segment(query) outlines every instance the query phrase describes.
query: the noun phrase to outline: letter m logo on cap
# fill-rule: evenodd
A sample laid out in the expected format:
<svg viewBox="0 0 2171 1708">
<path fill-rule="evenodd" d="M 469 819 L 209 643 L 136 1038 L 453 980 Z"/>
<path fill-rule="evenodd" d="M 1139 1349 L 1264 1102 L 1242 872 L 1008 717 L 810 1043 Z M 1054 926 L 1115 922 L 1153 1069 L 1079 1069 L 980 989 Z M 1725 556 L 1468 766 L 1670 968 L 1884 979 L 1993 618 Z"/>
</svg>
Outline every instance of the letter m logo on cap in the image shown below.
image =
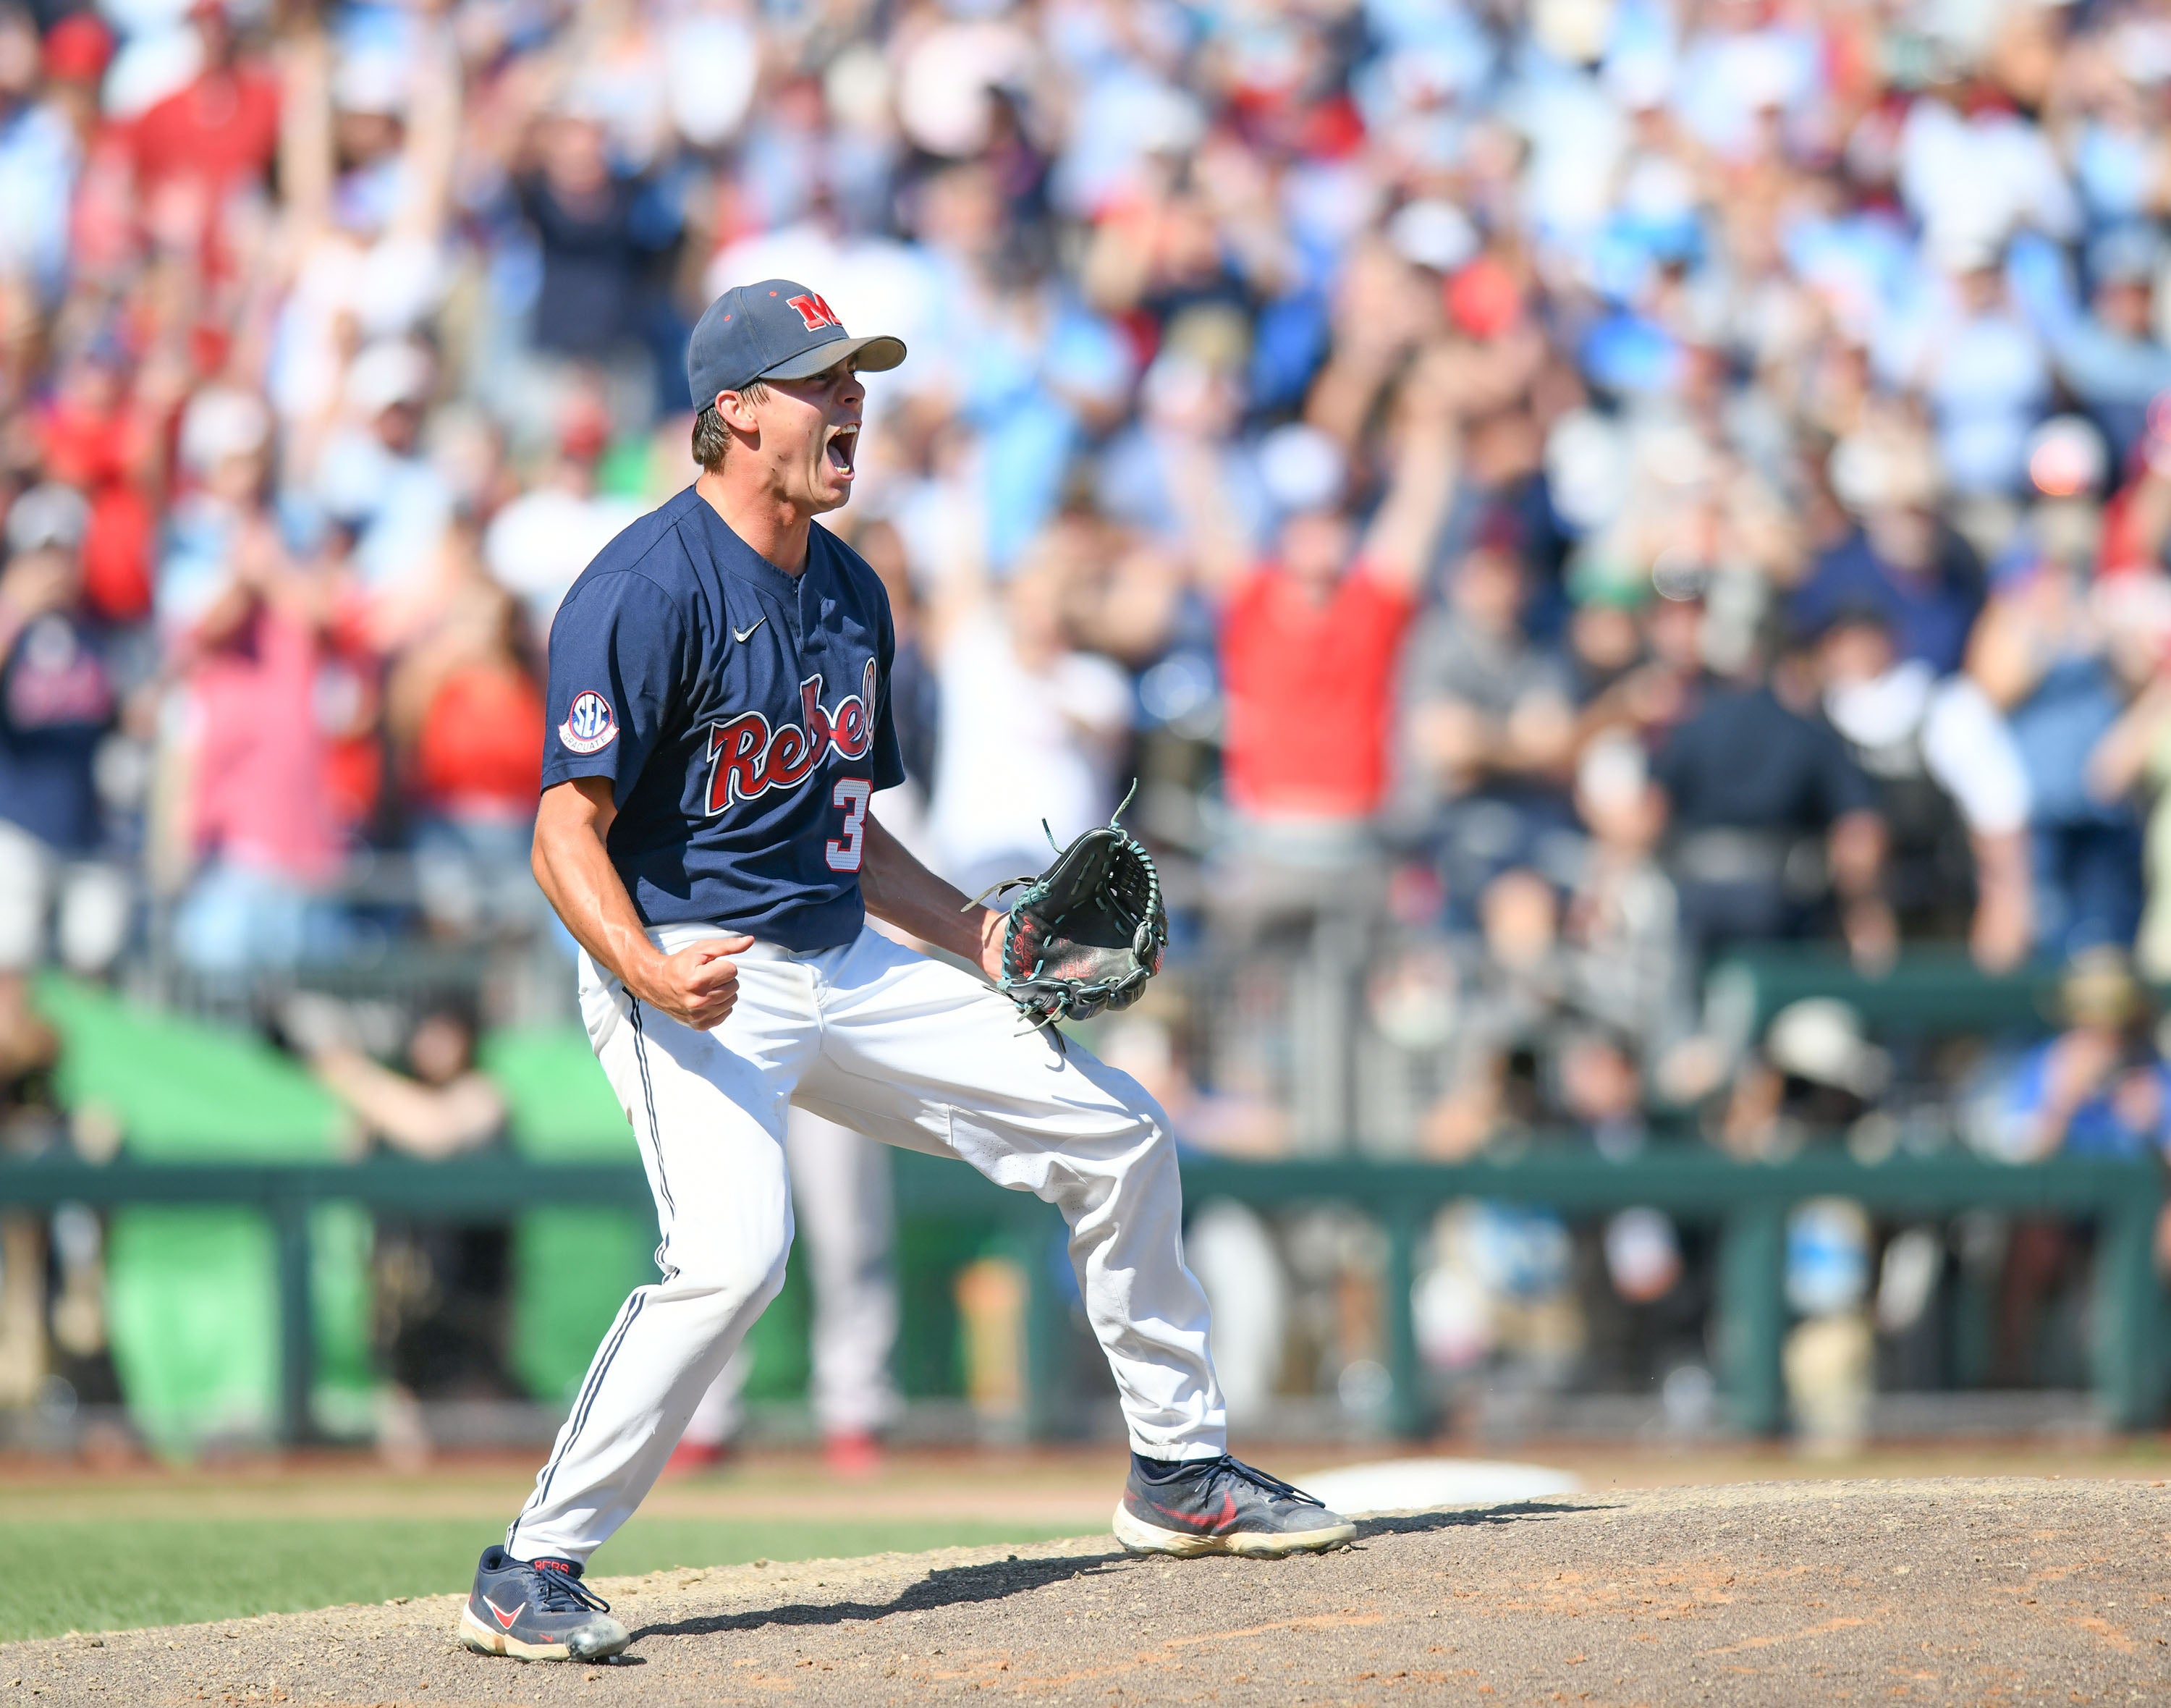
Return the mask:
<svg viewBox="0 0 2171 1708">
<path fill-rule="evenodd" d="M 822 296 L 810 293 L 787 298 L 789 304 L 798 311 L 807 330 L 811 331 L 827 326 L 842 330 L 841 322 Z"/>
</svg>

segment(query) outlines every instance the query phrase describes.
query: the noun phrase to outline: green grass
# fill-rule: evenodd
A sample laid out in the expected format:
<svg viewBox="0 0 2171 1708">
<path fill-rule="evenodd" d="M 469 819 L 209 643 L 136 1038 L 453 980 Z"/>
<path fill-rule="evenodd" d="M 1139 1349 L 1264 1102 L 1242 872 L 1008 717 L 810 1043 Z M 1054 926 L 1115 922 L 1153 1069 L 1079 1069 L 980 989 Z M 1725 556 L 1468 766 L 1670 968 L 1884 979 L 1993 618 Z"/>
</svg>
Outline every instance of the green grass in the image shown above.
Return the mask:
<svg viewBox="0 0 2171 1708">
<path fill-rule="evenodd" d="M 151 1518 L 0 1522 L 0 1641 L 307 1609 L 466 1589 L 480 1550 L 496 1538 L 490 1525 L 468 1520 L 317 1518 L 299 1520 Z M 671 1567 L 850 1556 L 884 1551 L 1042 1539 L 1070 1533 L 1066 1528 L 923 1519 L 727 1519 L 637 1517 L 590 1562 L 595 1575 L 631 1574 Z"/>
</svg>

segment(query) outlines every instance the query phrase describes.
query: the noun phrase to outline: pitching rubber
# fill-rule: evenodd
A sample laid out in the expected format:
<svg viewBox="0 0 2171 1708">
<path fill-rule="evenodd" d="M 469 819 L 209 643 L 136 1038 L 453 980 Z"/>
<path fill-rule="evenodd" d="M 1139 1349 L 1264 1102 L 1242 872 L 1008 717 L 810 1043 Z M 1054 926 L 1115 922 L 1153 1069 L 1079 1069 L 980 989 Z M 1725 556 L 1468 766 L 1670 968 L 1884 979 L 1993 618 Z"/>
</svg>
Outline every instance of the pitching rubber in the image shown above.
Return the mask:
<svg viewBox="0 0 2171 1708">
<path fill-rule="evenodd" d="M 1357 1527 L 1346 1520 L 1314 1530 L 1293 1533 L 1246 1532 L 1213 1536 L 1168 1529 L 1143 1522 L 1119 1501 L 1111 1526 L 1118 1540 L 1128 1551 L 1188 1557 L 1219 1554 L 1258 1557 L 1279 1557 L 1299 1552 L 1326 1551 L 1350 1543 Z"/>
<path fill-rule="evenodd" d="M 584 1662 L 605 1659 L 621 1652 L 630 1639 L 622 1633 L 616 1642 L 608 1642 L 577 1652 L 566 1643 L 535 1644 L 521 1641 L 476 1619 L 470 1604 L 464 1606 L 457 1633 L 463 1647 L 476 1653 L 506 1657 L 525 1662 L 577 1660 Z"/>
</svg>

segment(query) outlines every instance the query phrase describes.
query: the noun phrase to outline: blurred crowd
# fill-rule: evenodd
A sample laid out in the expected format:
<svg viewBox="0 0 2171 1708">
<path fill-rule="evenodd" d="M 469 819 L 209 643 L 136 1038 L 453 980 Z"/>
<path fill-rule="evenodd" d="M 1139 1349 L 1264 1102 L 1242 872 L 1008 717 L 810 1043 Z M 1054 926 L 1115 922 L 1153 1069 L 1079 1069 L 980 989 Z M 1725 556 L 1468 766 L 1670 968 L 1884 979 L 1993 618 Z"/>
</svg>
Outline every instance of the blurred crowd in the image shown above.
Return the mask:
<svg viewBox="0 0 2171 1708">
<path fill-rule="evenodd" d="M 559 943 L 525 871 L 539 759 L 539 660 L 560 597 L 599 545 L 693 475 L 682 352 L 693 317 L 727 284 L 783 274 L 819 289 L 852 330 L 898 333 L 911 358 L 871 384 L 855 502 L 834 520 L 889 584 L 901 641 L 893 690 L 912 778 L 883 816 L 964 889 L 1038 867 L 1044 849 L 1118 806 L 1166 857 L 1181 932 L 1169 979 L 1102 1044 L 1164 1097 L 1189 1141 L 1257 1154 L 1345 1141 L 1450 1157 L 1553 1125 L 1627 1154 L 1658 1111 L 1697 1110 L 1714 1141 L 1759 1154 L 1834 1098 L 1878 1104 L 1874 1046 L 1829 1009 L 1760 1040 L 1714 1034 L 1699 983 L 1713 955 L 1745 943 L 1829 940 L 1871 972 L 1920 943 L 1960 945 L 1986 973 L 2108 953 L 2171 979 L 2171 8 L 2148 0 L 107 0 L 93 10 L 5 0 L 0 46 L 0 1058 L 40 1050 L 19 973 L 48 961 L 98 974 L 127 953 L 206 980 L 272 977 L 390 942 Z M 2157 1146 L 2166 1119 L 2140 994 L 2102 1039 L 1941 1082 L 1948 1104 L 2035 1109 L 1979 1127 L 2002 1154 Z M 1640 1222 L 1606 1247 L 1628 1274 L 1675 1249 Z"/>
</svg>

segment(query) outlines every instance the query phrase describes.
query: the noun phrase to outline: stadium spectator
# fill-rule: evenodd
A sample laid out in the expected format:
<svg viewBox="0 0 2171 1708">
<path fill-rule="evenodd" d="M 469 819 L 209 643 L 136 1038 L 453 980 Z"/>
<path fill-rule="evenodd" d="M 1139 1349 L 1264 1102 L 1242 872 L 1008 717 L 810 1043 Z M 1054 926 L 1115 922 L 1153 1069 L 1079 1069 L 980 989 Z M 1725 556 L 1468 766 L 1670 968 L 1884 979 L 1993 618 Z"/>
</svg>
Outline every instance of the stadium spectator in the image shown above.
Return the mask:
<svg viewBox="0 0 2171 1708">
<path fill-rule="evenodd" d="M 1923 662 L 1938 676 L 1957 670 L 1983 597 L 1981 570 L 1971 549 L 1937 510 L 1937 472 L 1920 441 L 1905 434 L 1863 434 L 1842 443 L 1833 457 L 1833 477 L 1841 498 L 1860 518 L 1839 543 L 1820 554 L 1790 601 L 1790 618 L 1803 631 L 1815 633 L 1847 610 L 1875 610 L 1886 620 L 1900 659 Z"/>
<path fill-rule="evenodd" d="M 1734 1079 L 1714 1135 L 1722 1147 L 1740 1157 L 1766 1160 L 1784 1158 L 1808 1143 L 1844 1137 L 1886 1089 L 1892 1076 L 1890 1055 L 1866 1037 L 1860 1015 L 1845 1002 L 1815 996 L 1795 1002 L 1773 1017 L 1762 1042 Z"/>
<path fill-rule="evenodd" d="M 2171 1153 L 2171 1072 L 2152 1034 L 2155 1006 L 2120 949 L 2105 945 L 2084 949 L 2069 962 L 2060 981 L 2059 1009 L 2065 1029 L 2024 1053 L 1998 1088 L 1981 1135 L 1995 1154 L 2018 1162 L 2061 1153 L 2107 1158 L 2158 1157 Z M 2008 1377 L 2036 1332 L 2040 1312 L 2077 1255 L 2073 1231 L 2049 1218 L 2030 1218 L 2013 1226 L 2000 1301 L 2005 1371 Z M 2157 1218 L 2154 1244 L 2158 1269 L 2171 1273 L 2171 1208 Z"/>
<path fill-rule="evenodd" d="M 69 488 L 47 484 L 17 497 L 6 522 L 7 562 L 0 572 L 0 979 L 13 979 L 51 959 L 81 975 L 102 971 L 121 953 L 132 901 L 126 876 L 111 861 L 95 772 L 99 746 L 120 718 L 122 685 L 110 635 L 87 599 L 81 557 L 89 514 L 82 497 Z"/>
<path fill-rule="evenodd" d="M 1574 996 L 1573 959 L 1560 941 L 1560 901 L 1546 878 L 1526 867 L 1510 867 L 1492 878 L 1478 899 L 1477 953 L 1465 975 L 1449 1081 L 1443 1097 L 1426 1119 L 1423 1140 L 1429 1153 L 1459 1161 L 1492 1142 L 1510 1142 L 1547 1122 L 1552 1056 L 1570 1017 Z"/>
<path fill-rule="evenodd" d="M 332 952 L 345 940 L 340 910 L 330 894 L 345 844 L 342 804 L 352 814 L 357 794 L 341 798 L 334 737 L 350 731 L 360 709 L 354 672 L 341 669 L 335 648 L 340 571 L 326 564 L 294 559 L 263 504 L 269 418 L 260 399 L 239 391 L 206 390 L 194 399 L 181 427 L 182 459 L 201 483 L 176 516 L 172 551 L 161 572 L 160 614 L 173 633 L 189 712 L 181 763 L 187 776 L 186 841 L 197 867 L 176 922 L 176 947 L 185 963 L 203 973 L 234 975 Z"/>
<path fill-rule="evenodd" d="M 183 85 L 152 105 L 135 120 L 131 133 L 137 195 L 144 220 L 163 241 L 205 244 L 204 263 L 216 271 L 231 267 L 233 258 L 210 248 L 233 214 L 236 197 L 262 188 L 279 147 L 281 92 L 276 73 L 245 50 L 224 0 L 193 0 L 186 13 L 197 40 L 198 68 Z"/>
<path fill-rule="evenodd" d="M 1685 927 L 1702 948 L 1747 940 L 1798 937 L 1812 930 L 1812 909 L 1826 899 L 1820 886 L 1801 880 L 1798 849 L 1823 858 L 1841 928 L 1857 959 L 1878 964 L 1895 949 L 1894 922 L 1880 886 L 1888 836 L 1868 781 L 1831 728 L 1788 706 L 1755 668 L 1754 653 L 1748 669 L 1709 685 L 1696 712 L 1672 730 L 1654 760 L 1654 777 L 1664 796 L 1670 841 L 1667 864 L 1681 894 Z"/>
<path fill-rule="evenodd" d="M 1116 775 L 1132 711 L 1128 679 L 1109 659 L 1076 647 L 1064 609 L 1067 565 L 1059 540 L 1050 539 L 1004 583 L 990 588 L 970 554 L 961 556 L 930 600 L 928 647 L 936 679 L 936 718 L 942 733 L 928 807 L 927 827 L 941 868 L 968 893 L 1041 868 L 1051 835 L 1061 844 L 1117 807 Z"/>
<path fill-rule="evenodd" d="M 2120 792 L 2099 787 L 2089 761 L 2119 718 L 2126 695 L 2105 613 L 2081 568 L 2022 541 L 2001 567 L 1995 591 L 1971 639 L 1967 672 L 2005 717 L 2021 759 L 2029 788 L 2034 940 L 2041 952 L 2068 956 L 2088 947 L 2131 944 L 2141 911 L 2141 835 L 2136 814 Z"/>
<path fill-rule="evenodd" d="M 1362 540 L 1347 510 L 1342 453 L 1315 429 L 1289 429 L 1262 457 L 1279 514 L 1275 557 L 1257 563 L 1232 526 L 1224 493 L 1202 467 L 1198 486 L 1185 482 L 1196 510 L 1191 533 L 1207 593 L 1220 604 L 1221 663 L 1228 702 L 1225 766 L 1229 799 L 1259 851 L 1360 836 L 1387 789 L 1394 669 L 1442 512 L 1455 444 L 1450 363 L 1436 350 L 1413 367 L 1399 395 L 1401 435 L 1390 486 Z"/>
<path fill-rule="evenodd" d="M 2146 432 L 2148 406 L 2156 396 L 2171 388 L 2171 354 L 2154 336 L 2155 280 L 2164 260 L 2162 238 L 2150 225 L 2136 222 L 2114 225 L 2093 239 L 2083 255 L 2090 294 L 2086 312 L 2061 304 L 2050 341 L 2060 379 L 2109 441 L 2113 455 L 2120 465 Z"/>
<path fill-rule="evenodd" d="M 640 502 L 623 494 L 606 494 L 598 491 L 598 466 L 608 445 L 609 423 L 605 400 L 591 392 L 574 395 L 564 407 L 555 452 L 542 462 L 523 491 L 506 500 L 490 518 L 480 547 L 490 574 L 524 604 L 528 625 L 538 636 L 545 636 L 565 592 L 598 551 L 641 513 Z"/>
<path fill-rule="evenodd" d="M 407 640 L 434 602 L 441 551 L 453 517 L 453 493 L 420 442 L 425 408 L 432 388 L 432 364 L 428 353 L 412 340 L 383 340 L 363 348 L 347 371 L 342 400 L 347 419 L 327 439 L 316 470 L 314 497 L 328 519 L 352 535 L 351 563 L 358 593 L 369 603 L 371 626 L 385 644 Z"/>
<path fill-rule="evenodd" d="M 2093 793 L 2104 800 L 2141 798 L 2147 801 L 2145 845 L 2145 904 L 2134 947 L 2136 963 L 2144 977 L 2160 983 L 2171 977 L 2171 678 L 2158 670 L 2139 691 L 2090 754 L 2088 780 Z"/>
<path fill-rule="evenodd" d="M 1526 576 L 1513 521 L 1503 512 L 1452 572 L 1445 603 L 1420 618 L 1403 651 L 1399 721 L 1407 749 L 1399 811 L 1412 820 L 1412 830 L 1441 846 L 1451 899 L 1472 894 L 1502 863 L 1533 859 L 1540 840 L 1571 822 L 1565 787 L 1575 728 L 1568 668 L 1556 653 L 1525 637 Z"/>
<path fill-rule="evenodd" d="M 546 386 L 573 379 L 581 365 L 593 363 L 618 381 L 624 423 L 651 416 L 668 388 L 675 392 L 678 364 L 655 362 L 650 341 L 667 347 L 689 332 L 691 325 L 672 319 L 662 267 L 680 241 L 681 216 L 667 181 L 624 171 L 614 163 L 598 91 L 575 83 L 553 110 L 533 124 L 510 165 L 510 186 L 521 215 L 533 232 L 540 259 L 531 335 L 539 379 Z"/>
<path fill-rule="evenodd" d="M 40 99 L 40 50 L 36 21 L 29 11 L 11 5 L 0 13 L 0 271 L 29 280 L 47 302 L 60 294 L 68 268 L 69 195 L 81 160 L 78 141 L 62 111 Z"/>
<path fill-rule="evenodd" d="M 1873 783 L 1890 839 L 1888 894 L 1907 933 L 1966 935 L 1978 963 L 2003 971 L 2024 959 L 2030 944 L 2027 776 L 2004 722 L 1970 678 L 1955 675 L 1940 681 L 1926 659 L 1899 658 L 1891 625 L 1874 606 L 1838 612 L 1817 643 L 1824 713 Z M 1972 911 L 1963 908 L 1973 888 Z"/>
<path fill-rule="evenodd" d="M 380 1402 L 378 1446 L 394 1462 L 412 1464 L 426 1456 L 429 1441 L 419 1412 L 419 1395 L 444 1399 L 501 1398 L 511 1388 L 505 1369 L 509 1235 L 502 1225 L 448 1223 L 437 1218 L 378 1216 L 374 1231 L 373 1327 L 378 1358 L 390 1386 Z M 502 1143 L 507 1114 L 503 1094 L 475 1066 L 476 1024 L 458 1005 L 429 1004 L 405 1039 L 404 1070 L 386 1066 L 359 1048 L 339 1004 L 299 996 L 284 1005 L 281 1022 L 316 1076 L 347 1110 L 360 1141 L 432 1163 L 483 1152 Z"/>
<path fill-rule="evenodd" d="M 1586 744 L 1577 765 L 1573 802 L 1584 840 L 1576 851 L 1563 920 L 1563 936 L 1577 953 L 1577 986 L 1580 1007 L 1611 1037 L 1632 1040 L 1638 1072 L 1648 1075 L 1689 1029 L 1689 964 L 1682 948 L 1679 896 L 1656 854 L 1665 815 L 1644 751 L 1632 739 L 1616 732 Z"/>
<path fill-rule="evenodd" d="M 2069 964 L 2061 982 L 2059 1003 L 2066 1029 L 2024 1054 L 2007 1084 L 1999 1125 L 1999 1149 L 2014 1160 L 2029 1160 L 2057 1152 L 2112 1157 L 2147 1156 L 2171 1144 L 2171 1068 L 2163 1062 L 2152 1037 L 2152 1006 L 2120 950 L 2104 946 L 2084 951 Z"/>
<path fill-rule="evenodd" d="M 472 572 L 459 583 L 434 631 L 405 652 L 392 671 L 386 688 L 386 721 L 403 781 L 418 816 L 413 830 L 419 904 L 432 924 L 455 937 L 539 922 L 539 910 L 527 875 L 540 772 L 539 752 L 530 737 L 544 719 L 541 689 L 521 651 L 517 607 L 508 593 Z"/>
</svg>

